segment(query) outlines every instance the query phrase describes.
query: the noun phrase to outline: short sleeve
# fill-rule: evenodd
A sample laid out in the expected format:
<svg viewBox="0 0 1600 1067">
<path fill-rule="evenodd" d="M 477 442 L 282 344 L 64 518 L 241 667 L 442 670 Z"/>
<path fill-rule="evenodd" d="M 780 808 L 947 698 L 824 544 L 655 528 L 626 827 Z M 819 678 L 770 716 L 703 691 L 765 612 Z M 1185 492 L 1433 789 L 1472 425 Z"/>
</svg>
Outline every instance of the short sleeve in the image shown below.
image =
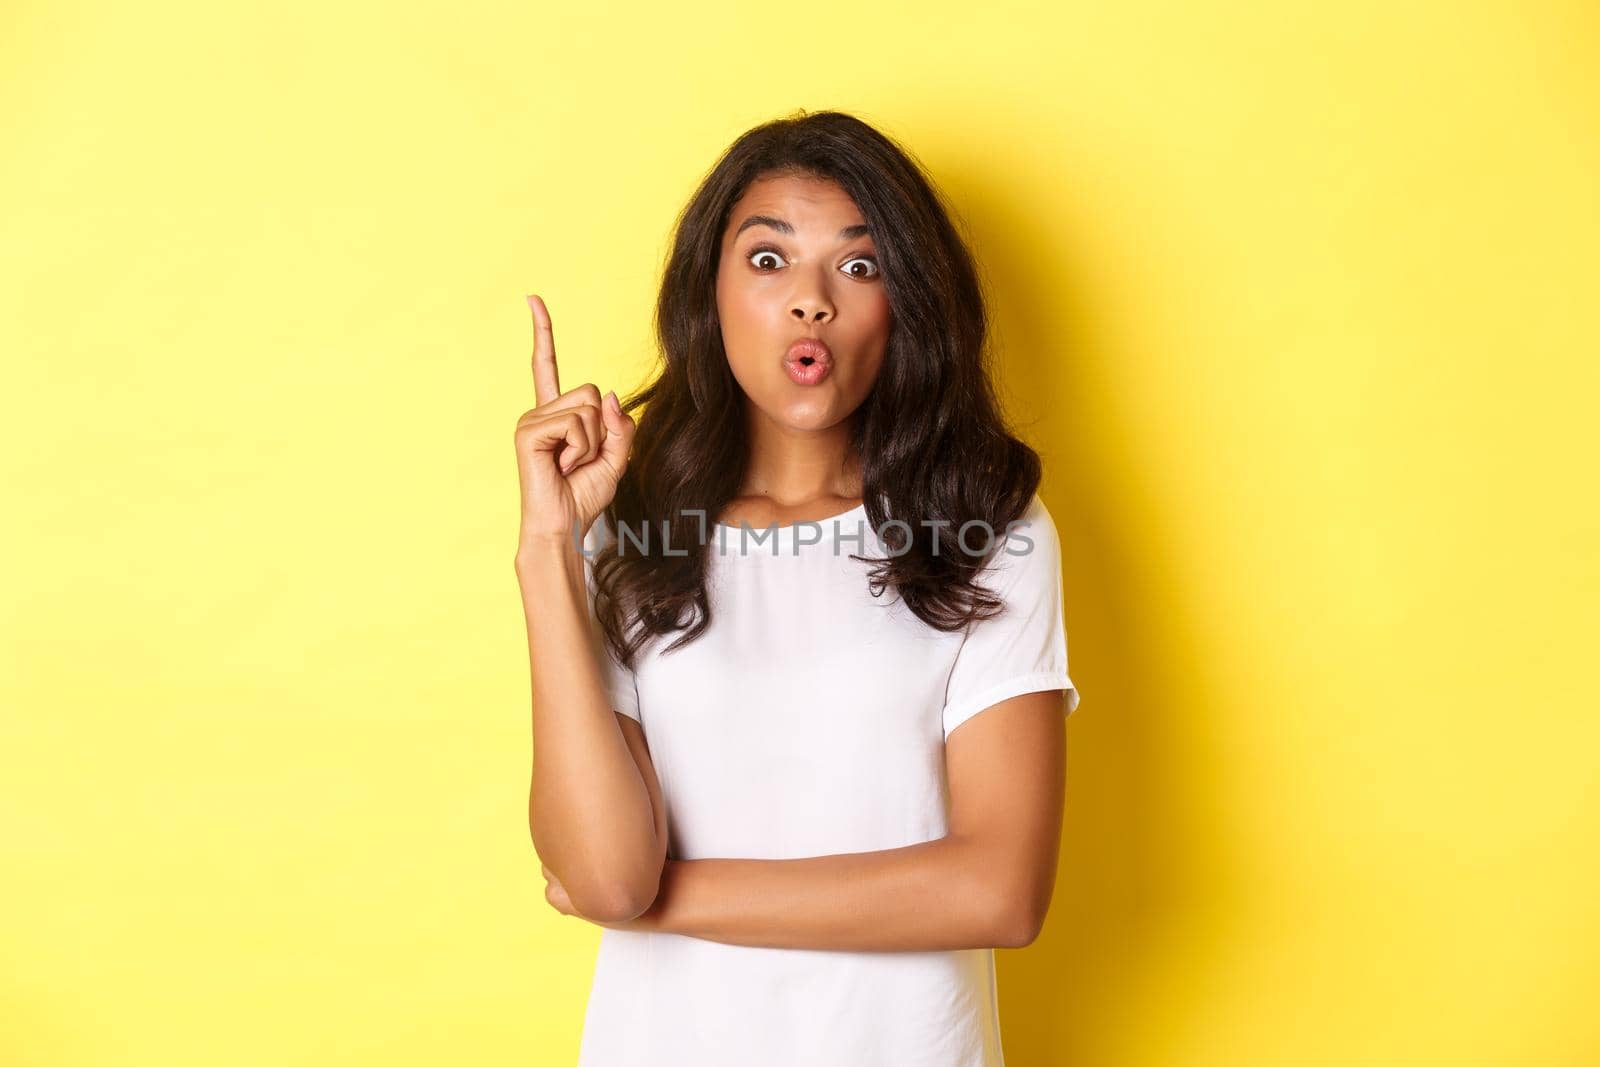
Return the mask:
<svg viewBox="0 0 1600 1067">
<path fill-rule="evenodd" d="M 971 623 L 960 645 L 948 681 L 941 719 L 945 738 L 966 720 L 1008 698 L 1031 692 L 1064 689 L 1066 716 L 1076 709 L 1080 697 L 1068 674 L 1060 544 L 1056 528 L 1041 498 L 1035 495 L 1026 512 L 1010 529 L 1010 534 L 977 577 L 978 583 L 1002 599 L 1004 607 L 1000 615 Z M 969 544 L 976 544 L 978 531 L 969 534 Z"/>
<path fill-rule="evenodd" d="M 614 710 L 636 721 L 642 721 L 635 674 L 620 662 L 605 643 L 595 608 L 595 596 L 596 586 L 593 574 L 593 557 L 605 543 L 604 515 L 596 518 L 583 540 L 585 578 L 589 621 L 603 686 L 611 706 Z"/>
</svg>

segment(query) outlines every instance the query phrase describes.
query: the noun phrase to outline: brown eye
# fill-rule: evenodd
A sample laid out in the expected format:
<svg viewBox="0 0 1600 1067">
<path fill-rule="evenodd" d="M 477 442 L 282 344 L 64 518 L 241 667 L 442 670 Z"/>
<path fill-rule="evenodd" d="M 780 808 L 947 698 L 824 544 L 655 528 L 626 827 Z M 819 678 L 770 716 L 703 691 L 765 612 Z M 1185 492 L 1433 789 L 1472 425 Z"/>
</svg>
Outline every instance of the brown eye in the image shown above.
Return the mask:
<svg viewBox="0 0 1600 1067">
<path fill-rule="evenodd" d="M 776 269 L 776 266 L 764 266 L 757 261 L 763 258 L 777 260 L 781 265 L 782 259 L 775 250 L 768 248 L 759 248 L 754 250 L 747 256 L 747 260 L 759 270 L 765 271 L 771 269 Z"/>
<path fill-rule="evenodd" d="M 853 257 L 846 264 L 846 273 L 855 278 L 868 279 L 875 277 L 880 273 L 881 269 L 873 258 L 865 256 Z M 863 263 L 868 265 L 870 269 L 865 274 L 851 269 L 850 264 Z"/>
</svg>

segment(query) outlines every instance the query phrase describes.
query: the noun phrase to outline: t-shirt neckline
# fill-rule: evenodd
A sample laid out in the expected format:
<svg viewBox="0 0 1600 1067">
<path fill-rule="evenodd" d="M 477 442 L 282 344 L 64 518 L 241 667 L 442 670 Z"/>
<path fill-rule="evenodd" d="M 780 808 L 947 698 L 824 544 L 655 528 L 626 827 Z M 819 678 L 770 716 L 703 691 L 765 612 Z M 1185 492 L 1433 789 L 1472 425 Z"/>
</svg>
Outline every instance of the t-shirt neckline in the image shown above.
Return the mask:
<svg viewBox="0 0 1600 1067">
<path fill-rule="evenodd" d="M 810 520 L 800 520 L 786 525 L 774 526 L 768 524 L 748 525 L 749 534 L 739 525 L 716 522 L 712 524 L 712 530 L 725 530 L 733 536 L 765 537 L 775 535 L 776 543 L 786 545 L 793 541 L 795 529 L 803 525 L 820 527 L 824 538 L 833 532 L 830 523 L 854 518 L 859 515 L 864 518 L 866 513 L 866 502 L 864 498 L 860 503 L 841 513 Z"/>
</svg>

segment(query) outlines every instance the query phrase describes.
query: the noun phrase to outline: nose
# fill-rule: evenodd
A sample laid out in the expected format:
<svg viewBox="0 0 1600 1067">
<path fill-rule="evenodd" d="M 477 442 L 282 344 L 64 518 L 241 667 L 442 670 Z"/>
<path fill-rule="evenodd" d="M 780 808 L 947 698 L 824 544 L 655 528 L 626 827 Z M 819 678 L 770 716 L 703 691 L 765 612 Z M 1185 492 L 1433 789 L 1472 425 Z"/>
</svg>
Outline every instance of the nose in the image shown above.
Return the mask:
<svg viewBox="0 0 1600 1067">
<path fill-rule="evenodd" d="M 836 312 L 824 286 L 819 284 L 813 289 L 808 287 L 795 294 L 790 314 L 798 321 L 812 323 L 830 322 Z"/>
</svg>

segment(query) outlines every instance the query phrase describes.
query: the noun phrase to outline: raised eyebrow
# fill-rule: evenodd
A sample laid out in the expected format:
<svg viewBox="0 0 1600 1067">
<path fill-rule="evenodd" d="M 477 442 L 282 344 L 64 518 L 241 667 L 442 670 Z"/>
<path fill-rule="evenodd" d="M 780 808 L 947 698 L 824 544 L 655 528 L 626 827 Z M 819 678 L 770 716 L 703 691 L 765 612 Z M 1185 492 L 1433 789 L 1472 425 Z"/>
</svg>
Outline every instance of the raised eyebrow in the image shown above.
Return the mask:
<svg viewBox="0 0 1600 1067">
<path fill-rule="evenodd" d="M 787 221 L 778 217 L 756 214 L 748 217 L 741 222 L 734 235 L 736 237 L 751 227 L 761 225 L 766 226 L 791 237 L 795 231 L 793 226 Z M 871 236 L 870 226 L 866 224 L 855 224 L 839 230 L 838 240 L 850 240 L 864 236 Z"/>
</svg>

